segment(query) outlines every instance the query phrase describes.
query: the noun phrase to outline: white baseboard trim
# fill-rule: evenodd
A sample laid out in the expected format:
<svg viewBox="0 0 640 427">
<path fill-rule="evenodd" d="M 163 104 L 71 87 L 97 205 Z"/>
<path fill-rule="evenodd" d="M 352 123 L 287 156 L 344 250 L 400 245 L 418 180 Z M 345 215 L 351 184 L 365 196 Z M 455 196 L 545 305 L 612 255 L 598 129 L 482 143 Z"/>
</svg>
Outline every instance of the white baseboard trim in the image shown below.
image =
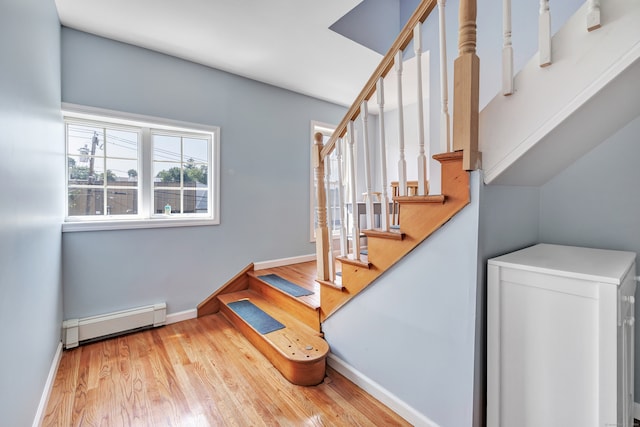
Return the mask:
<svg viewBox="0 0 640 427">
<path fill-rule="evenodd" d="M 39 427 L 43 422 L 47 405 L 50 397 L 58 367 L 61 359 L 63 346 L 62 342 L 59 342 L 58 346 L 54 355 L 44 388 L 33 422 L 33 427 Z"/>
<path fill-rule="evenodd" d="M 416 427 L 422 426 L 427 427 L 439 427 L 436 423 L 417 411 L 406 403 L 378 384 L 332 353 L 329 353 L 327 360 L 329 366 L 331 367 L 395 412 Z"/>
<path fill-rule="evenodd" d="M 282 266 L 299 263 L 312 261 L 316 260 L 316 254 L 305 255 L 292 257 L 254 263 L 254 270 L 260 270 Z"/>
<path fill-rule="evenodd" d="M 168 314 L 166 316 L 166 325 L 171 324 L 191 319 L 197 318 L 197 309 L 192 309 L 179 312 Z"/>
<path fill-rule="evenodd" d="M 633 410 L 634 418 L 635 419 L 640 420 L 640 403 L 634 402 Z"/>
</svg>

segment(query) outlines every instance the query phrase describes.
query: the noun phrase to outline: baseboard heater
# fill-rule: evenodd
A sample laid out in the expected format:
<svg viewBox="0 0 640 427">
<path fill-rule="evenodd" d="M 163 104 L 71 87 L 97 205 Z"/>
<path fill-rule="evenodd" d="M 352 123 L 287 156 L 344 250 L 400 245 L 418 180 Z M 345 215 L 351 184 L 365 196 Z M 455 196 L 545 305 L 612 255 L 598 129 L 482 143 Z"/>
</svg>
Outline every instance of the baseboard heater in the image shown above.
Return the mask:
<svg viewBox="0 0 640 427">
<path fill-rule="evenodd" d="M 135 331 L 147 328 L 155 327 L 164 325 L 166 321 L 166 303 L 160 303 L 96 316 L 79 319 L 70 319 L 63 322 L 63 344 L 66 349 L 74 348 L 81 344 L 92 341 Z"/>
</svg>

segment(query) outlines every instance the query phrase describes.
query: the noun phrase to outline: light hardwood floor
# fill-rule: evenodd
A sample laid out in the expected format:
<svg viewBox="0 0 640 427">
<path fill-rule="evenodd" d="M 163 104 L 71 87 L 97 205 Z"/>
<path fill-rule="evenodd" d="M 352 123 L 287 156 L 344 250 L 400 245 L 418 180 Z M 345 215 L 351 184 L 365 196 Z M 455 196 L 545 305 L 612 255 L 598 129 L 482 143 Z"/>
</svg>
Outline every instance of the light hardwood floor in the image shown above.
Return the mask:
<svg viewBox="0 0 640 427">
<path fill-rule="evenodd" d="M 323 384 L 312 387 L 292 386 L 220 313 L 87 345 L 64 352 L 56 377 L 43 425 L 48 426 L 398 426 L 411 425 L 330 368 Z"/>
</svg>

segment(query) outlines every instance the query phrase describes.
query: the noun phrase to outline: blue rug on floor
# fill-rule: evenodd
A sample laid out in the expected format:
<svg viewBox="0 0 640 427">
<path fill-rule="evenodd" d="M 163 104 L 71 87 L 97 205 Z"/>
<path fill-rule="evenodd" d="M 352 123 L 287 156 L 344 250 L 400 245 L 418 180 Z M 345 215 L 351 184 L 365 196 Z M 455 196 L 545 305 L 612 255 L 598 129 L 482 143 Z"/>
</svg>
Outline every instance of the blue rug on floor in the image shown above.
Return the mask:
<svg viewBox="0 0 640 427">
<path fill-rule="evenodd" d="M 266 274 L 268 275 L 257 276 L 262 280 L 279 289 L 295 297 L 305 296 L 314 294 L 314 292 L 306 289 L 295 284 L 275 274 Z"/>
<path fill-rule="evenodd" d="M 248 323 L 261 334 L 266 334 L 286 327 L 284 325 L 263 311 L 248 300 L 240 300 L 228 304 L 229 307 L 244 320 Z"/>
</svg>

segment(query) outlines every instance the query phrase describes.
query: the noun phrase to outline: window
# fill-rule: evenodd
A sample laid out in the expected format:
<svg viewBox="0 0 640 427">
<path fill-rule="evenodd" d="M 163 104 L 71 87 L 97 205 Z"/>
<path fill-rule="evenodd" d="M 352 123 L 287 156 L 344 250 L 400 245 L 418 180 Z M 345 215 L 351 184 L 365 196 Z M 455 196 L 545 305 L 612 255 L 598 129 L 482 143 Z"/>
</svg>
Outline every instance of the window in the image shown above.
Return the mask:
<svg viewBox="0 0 640 427">
<path fill-rule="evenodd" d="M 64 117 L 66 134 L 67 188 L 66 220 L 62 231 L 71 231 L 219 224 L 219 158 L 219 128 L 87 108 L 65 105 Z"/>
</svg>

